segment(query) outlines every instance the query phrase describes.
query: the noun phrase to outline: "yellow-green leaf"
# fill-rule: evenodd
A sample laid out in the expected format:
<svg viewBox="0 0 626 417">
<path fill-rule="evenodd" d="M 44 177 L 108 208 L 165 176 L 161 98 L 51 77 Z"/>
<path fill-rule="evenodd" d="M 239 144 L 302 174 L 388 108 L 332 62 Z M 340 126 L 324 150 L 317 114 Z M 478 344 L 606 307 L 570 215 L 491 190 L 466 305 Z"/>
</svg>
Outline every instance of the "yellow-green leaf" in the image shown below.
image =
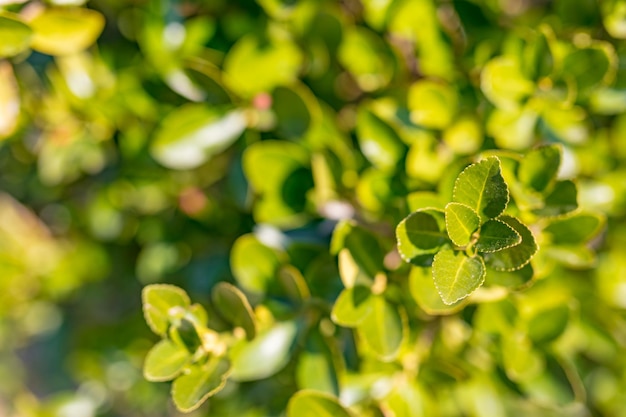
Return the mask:
<svg viewBox="0 0 626 417">
<path fill-rule="evenodd" d="M 228 360 L 222 357 L 214 357 L 209 358 L 208 362 L 202 365 L 196 365 L 190 366 L 186 369 L 184 374 L 175 379 L 172 385 L 172 397 L 177 408 L 183 412 L 189 412 L 199 407 L 208 398 L 218 392 L 224 387 L 230 371 L 230 364 Z"/>
<path fill-rule="evenodd" d="M 462 252 L 446 249 L 441 251 L 435 256 L 432 268 L 435 285 L 444 303 L 450 305 L 466 297 L 482 285 L 484 280 L 486 271 L 484 263 L 480 256 L 473 257 L 469 257 Z"/>
<path fill-rule="evenodd" d="M 172 316 L 184 315 L 184 309 L 190 306 L 190 299 L 185 291 L 175 286 L 166 284 L 155 284 L 144 287 L 142 292 L 143 310 L 146 322 L 155 333 L 162 336 L 166 335 L 170 320 Z M 175 308 L 182 310 L 182 313 Z"/>
<path fill-rule="evenodd" d="M 463 204 L 453 202 L 446 205 L 445 212 L 446 227 L 448 235 L 453 242 L 458 246 L 465 246 L 469 243 L 473 233 L 477 230 L 480 224 L 480 219 L 475 211 L 471 208 Z"/>
<path fill-rule="evenodd" d="M 331 395 L 311 390 L 301 390 L 292 396 L 287 405 L 287 417 L 354 417 L 338 401 L 336 398 Z"/>
<path fill-rule="evenodd" d="M 177 344 L 168 339 L 164 339 L 154 345 L 147 355 L 144 364 L 143 372 L 144 376 L 147 380 L 157 382 L 170 380 L 174 378 L 179 374 L 190 359 L 190 354 L 185 347 Z"/>
<path fill-rule="evenodd" d="M 11 13 L 3 12 L 0 16 L 0 57 L 9 57 L 14 56 L 28 49 L 30 45 L 33 32 L 30 26 L 17 15 Z"/>
</svg>

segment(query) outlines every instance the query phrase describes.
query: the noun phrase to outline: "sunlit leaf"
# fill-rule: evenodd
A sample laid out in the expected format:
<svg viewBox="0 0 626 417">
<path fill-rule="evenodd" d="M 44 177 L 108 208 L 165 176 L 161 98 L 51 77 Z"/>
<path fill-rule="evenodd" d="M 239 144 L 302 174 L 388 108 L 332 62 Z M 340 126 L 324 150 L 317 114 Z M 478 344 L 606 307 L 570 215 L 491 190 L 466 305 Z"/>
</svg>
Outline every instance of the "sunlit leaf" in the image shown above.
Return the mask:
<svg viewBox="0 0 626 417">
<path fill-rule="evenodd" d="M 241 111 L 211 108 L 201 104 L 189 104 L 169 113 L 162 122 L 151 146 L 151 153 L 156 160 L 167 167 L 173 169 L 193 169 L 203 164 L 213 156 L 229 147 L 243 132 L 247 123 Z"/>
<path fill-rule="evenodd" d="M 287 406 L 287 417 L 352 417 L 352 415 L 340 404 L 336 398 L 328 394 L 311 390 L 301 390 L 291 397 Z"/>
<path fill-rule="evenodd" d="M 202 365 L 194 365 L 190 366 L 186 369 L 184 374 L 175 379 L 172 385 L 172 397 L 176 406 L 180 411 L 189 412 L 197 408 L 208 398 L 223 388 L 230 371 L 230 364 L 227 359 L 219 357 L 211 357 L 208 362 Z"/>
<path fill-rule="evenodd" d="M 445 210 L 446 229 L 449 237 L 457 246 L 466 246 L 470 241 L 473 234 L 478 228 L 480 224 L 480 219 L 477 213 L 472 208 L 460 203 L 447 203 Z"/>
<path fill-rule="evenodd" d="M 468 257 L 462 252 L 444 249 L 435 256 L 432 268 L 434 283 L 444 303 L 450 305 L 466 297 L 479 287 L 483 282 L 485 278 L 485 265 L 481 257 Z"/>
<path fill-rule="evenodd" d="M 434 315 L 447 315 L 455 313 L 464 307 L 467 303 L 467 298 L 463 299 L 451 304 L 444 303 L 435 285 L 432 274 L 431 268 L 421 267 L 412 267 L 409 276 L 409 289 L 412 296 L 421 309 L 423 309 L 427 314 Z"/>
<path fill-rule="evenodd" d="M 506 249 L 501 250 L 493 253 L 485 253 L 484 258 L 487 265 L 496 270 L 503 271 L 510 271 L 520 269 L 528 263 L 536 252 L 538 248 L 532 233 L 527 227 L 514 217 L 508 216 L 502 216 L 498 219 L 505 223 L 516 231 L 520 235 L 522 239 L 521 243 Z"/>
<path fill-rule="evenodd" d="M 514 58 L 506 56 L 502 56 L 493 59 L 486 64 L 483 69 L 481 75 L 481 90 L 490 101 L 499 108 L 507 110 L 514 109 L 519 106 L 521 101 L 532 93 L 535 87 L 532 81 L 528 80 L 523 74 L 519 64 Z"/>
<path fill-rule="evenodd" d="M 30 45 L 33 32 L 29 25 L 25 22 L 17 15 L 4 12 L 5 13 L 0 14 L 0 39 L 3 39 L 0 43 L 0 57 L 9 57 L 14 56 L 28 49 Z"/>
<path fill-rule="evenodd" d="M 357 126 L 356 130 L 357 136 L 361 150 L 366 158 L 375 166 L 380 169 L 386 171 L 395 171 L 406 150 L 400 139 L 393 129 L 371 111 L 365 108 L 361 108 L 358 113 L 357 118 Z"/>
<path fill-rule="evenodd" d="M 152 330 L 157 334 L 163 336 L 166 334 L 172 314 L 177 315 L 176 308 L 185 309 L 190 306 L 191 302 L 186 292 L 176 286 L 165 284 L 154 284 L 144 287 L 142 292 L 143 310 L 146 321 Z"/>
<path fill-rule="evenodd" d="M 256 324 L 254 314 L 250 305 L 244 294 L 237 287 L 225 282 L 219 282 L 213 289 L 211 293 L 211 297 L 214 307 L 222 317 L 235 326 L 239 326 L 245 330 L 248 340 L 254 339 L 256 332 Z"/>
<path fill-rule="evenodd" d="M 143 373 L 145 378 L 150 381 L 168 381 L 174 378 L 179 374 L 190 359 L 190 354 L 186 348 L 175 343 L 167 339 L 164 339 L 154 345 L 147 355 L 144 364 Z"/>
<path fill-rule="evenodd" d="M 0 140 L 13 134 L 18 124 L 18 120 L 20 112 L 20 97 L 17 82 L 11 65 L 7 62 L 0 62 Z"/>
<path fill-rule="evenodd" d="M 374 298 L 369 287 L 361 285 L 357 285 L 351 288 L 347 288 L 343 290 L 335 302 L 332 309 L 331 316 L 333 322 L 346 327 L 356 327 L 370 316 L 373 310 Z"/>
<path fill-rule="evenodd" d="M 496 157 L 490 157 L 475 164 L 470 165 L 458 176 L 454 186 L 453 197 L 453 201 L 464 204 L 477 212 L 480 218 L 482 223 L 489 219 L 495 218 L 503 212 L 507 205 L 509 197 L 507 186 L 501 174 L 500 163 Z"/>
<path fill-rule="evenodd" d="M 498 220 L 489 220 L 481 226 L 479 238 L 476 243 L 476 249 L 480 252 L 484 252 L 486 253 L 499 251 L 519 244 L 522 240 L 520 235 L 517 231 L 507 224 Z"/>
<path fill-rule="evenodd" d="M 281 370 L 288 362 L 290 358 L 290 352 L 294 343 L 297 330 L 296 322 L 288 321 L 276 324 L 266 331 L 258 334 L 255 340 L 243 342 L 232 347 L 229 353 L 232 363 L 232 372 L 231 377 L 237 381 L 249 381 L 261 379 L 269 377 Z"/>
<path fill-rule="evenodd" d="M 393 73 L 394 66 L 392 58 L 385 43 L 380 39 L 376 33 L 364 27 L 360 26 L 358 27 L 350 27 L 345 29 L 343 39 L 338 51 L 338 60 L 354 77 L 361 89 L 365 91 L 374 91 L 386 85 L 389 81 Z"/>
<path fill-rule="evenodd" d="M 396 357 L 403 339 L 405 325 L 402 317 L 399 312 L 399 309 L 391 304 L 381 296 L 375 296 L 372 301 L 372 312 L 358 326 L 358 330 L 364 341 L 381 360 L 388 361 Z"/>
<path fill-rule="evenodd" d="M 67 55 L 82 51 L 94 44 L 104 28 L 106 18 L 100 13 L 92 9 L 73 7 L 58 7 L 54 8 L 45 8 L 28 22 L 33 30 L 32 48 L 40 52 L 51 55 Z"/>
<path fill-rule="evenodd" d="M 458 99 L 456 91 L 451 86 L 430 81 L 424 80 L 411 85 L 408 92 L 408 105 L 410 112 L 410 117 L 412 122 L 418 125 L 430 128 L 442 129 L 450 125 L 457 111 Z"/>
<path fill-rule="evenodd" d="M 230 262 L 234 277 L 239 285 L 246 291 L 257 294 L 264 294 L 268 287 L 269 283 L 273 281 L 280 264 L 280 260 L 275 251 L 262 244 L 252 234 L 240 236 L 235 242 L 231 250 Z"/>
</svg>

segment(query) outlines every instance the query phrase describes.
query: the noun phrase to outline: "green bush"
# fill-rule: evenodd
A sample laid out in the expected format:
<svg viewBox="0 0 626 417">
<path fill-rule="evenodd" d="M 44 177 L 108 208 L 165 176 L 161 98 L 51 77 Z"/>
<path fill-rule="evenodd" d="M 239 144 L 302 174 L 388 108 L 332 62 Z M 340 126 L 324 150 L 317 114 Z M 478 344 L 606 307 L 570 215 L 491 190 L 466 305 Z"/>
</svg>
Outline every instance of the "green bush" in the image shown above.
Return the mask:
<svg viewBox="0 0 626 417">
<path fill-rule="evenodd" d="M 619 1 L 369 0 L 110 1 L 0 1 L 0 378 L 0 414 L 15 417 L 167 416 L 171 415 L 254 416 L 626 416 L 626 239 L 626 70 L 626 2 Z"/>
</svg>

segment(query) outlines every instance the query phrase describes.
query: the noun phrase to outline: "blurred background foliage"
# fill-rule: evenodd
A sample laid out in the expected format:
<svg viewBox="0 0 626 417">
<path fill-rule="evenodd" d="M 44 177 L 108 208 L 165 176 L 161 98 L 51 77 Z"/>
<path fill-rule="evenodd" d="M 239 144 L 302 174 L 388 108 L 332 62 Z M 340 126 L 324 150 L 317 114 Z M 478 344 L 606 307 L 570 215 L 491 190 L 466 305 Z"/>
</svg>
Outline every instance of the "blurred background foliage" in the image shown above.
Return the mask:
<svg viewBox="0 0 626 417">
<path fill-rule="evenodd" d="M 278 345 L 264 357 L 252 349 L 250 365 L 193 416 L 280 416 L 296 389 L 311 388 L 330 393 L 360 416 L 626 416 L 626 43 L 626 2 L 619 0 L 223 0 L 49 1 L 0 0 L 0 414 L 11 417 L 176 416 L 167 384 L 146 382 L 141 374 L 145 355 L 157 339 L 142 320 L 141 287 L 153 283 L 175 283 L 211 311 L 210 290 L 220 281 L 234 282 L 250 299 L 262 332 Z M 607 215 L 607 226 L 596 238 L 575 247 L 540 235 L 535 275 L 522 277 L 523 292 L 511 285 L 451 309 L 439 302 L 428 273 L 399 262 L 393 231 L 399 221 L 416 208 L 439 205 L 459 172 L 481 152 L 496 149 L 525 153 L 538 144 L 559 143 L 564 156 L 557 176 L 576 181 L 579 207 Z M 388 286 L 375 305 L 391 325 L 354 332 L 329 320 L 330 310 L 356 265 L 384 271 Z M 360 224 L 341 245 L 353 247 L 349 253 L 330 247 L 331 233 L 340 219 L 354 219 Z"/>
</svg>

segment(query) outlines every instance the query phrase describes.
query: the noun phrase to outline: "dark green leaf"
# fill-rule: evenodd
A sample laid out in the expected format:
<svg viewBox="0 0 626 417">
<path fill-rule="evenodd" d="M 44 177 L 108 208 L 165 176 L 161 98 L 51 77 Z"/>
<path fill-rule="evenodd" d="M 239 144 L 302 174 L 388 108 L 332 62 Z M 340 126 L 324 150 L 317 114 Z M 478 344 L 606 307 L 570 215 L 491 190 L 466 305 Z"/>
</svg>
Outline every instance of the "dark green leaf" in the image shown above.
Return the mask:
<svg viewBox="0 0 626 417">
<path fill-rule="evenodd" d="M 312 389 L 334 395 L 339 395 L 339 384 L 338 377 L 332 350 L 328 343 L 334 343 L 334 339 L 327 339 L 314 328 L 307 336 L 306 343 L 303 350 L 297 355 L 296 372 L 296 379 L 299 389 Z"/>
<path fill-rule="evenodd" d="M 487 265 L 496 270 L 501 271 L 513 271 L 521 268 L 529 262 L 536 252 L 538 248 L 532 233 L 527 227 L 514 217 L 508 216 L 502 216 L 498 219 L 504 222 L 518 233 L 522 239 L 521 243 L 512 247 L 493 253 L 485 253 L 484 258 Z"/>
<path fill-rule="evenodd" d="M 583 212 L 570 215 L 564 218 L 558 218 L 552 221 L 543 231 L 550 234 L 552 243 L 556 245 L 564 244 L 565 245 L 572 245 L 584 243 L 591 239 L 599 233 L 605 222 L 603 217 L 594 213 L 586 213 Z"/>
<path fill-rule="evenodd" d="M 512 227 L 501 221 L 497 220 L 489 220 L 481 226 L 480 233 L 478 240 L 476 243 L 476 249 L 480 252 L 496 252 L 516 245 L 521 243 L 521 236 Z"/>
<path fill-rule="evenodd" d="M 544 146 L 533 150 L 526 154 L 520 163 L 518 171 L 519 180 L 529 188 L 540 193 L 545 191 L 555 180 L 561 161 L 561 148 L 555 144 L 550 146 Z"/>
<path fill-rule="evenodd" d="M 448 241 L 448 237 L 446 233 L 443 229 L 443 224 L 444 216 L 443 212 L 433 209 L 420 209 L 407 217 L 400 222 L 396 229 L 396 235 L 399 253 L 405 261 L 410 262 L 423 255 L 433 254 L 444 244 Z"/>
<path fill-rule="evenodd" d="M 239 289 L 228 283 L 221 282 L 214 286 L 211 295 L 214 308 L 224 319 L 233 325 L 244 329 L 248 340 L 254 339 L 256 333 L 256 326 L 254 314 L 250 305 L 246 297 Z"/>
<path fill-rule="evenodd" d="M 577 188 L 575 183 L 570 180 L 566 180 L 562 181 L 557 181 L 552 190 L 545 198 L 543 207 L 533 211 L 536 213 L 543 216 L 557 216 L 569 213 L 573 211 L 578 207 L 577 198 Z"/>
<path fill-rule="evenodd" d="M 501 174 L 500 163 L 497 157 L 488 157 L 488 158 L 467 167 L 464 171 L 460 173 L 456 180 L 453 192 L 453 201 L 464 204 L 477 212 L 483 224 L 488 219 L 494 218 L 501 214 L 506 207 L 509 199 L 508 189 Z"/>
<path fill-rule="evenodd" d="M 479 287 L 481 286 L 485 278 L 485 266 L 481 257 L 468 257 L 462 252 L 444 249 L 435 256 L 432 268 L 434 283 L 444 303 L 450 305 L 466 297 Z"/>
</svg>

